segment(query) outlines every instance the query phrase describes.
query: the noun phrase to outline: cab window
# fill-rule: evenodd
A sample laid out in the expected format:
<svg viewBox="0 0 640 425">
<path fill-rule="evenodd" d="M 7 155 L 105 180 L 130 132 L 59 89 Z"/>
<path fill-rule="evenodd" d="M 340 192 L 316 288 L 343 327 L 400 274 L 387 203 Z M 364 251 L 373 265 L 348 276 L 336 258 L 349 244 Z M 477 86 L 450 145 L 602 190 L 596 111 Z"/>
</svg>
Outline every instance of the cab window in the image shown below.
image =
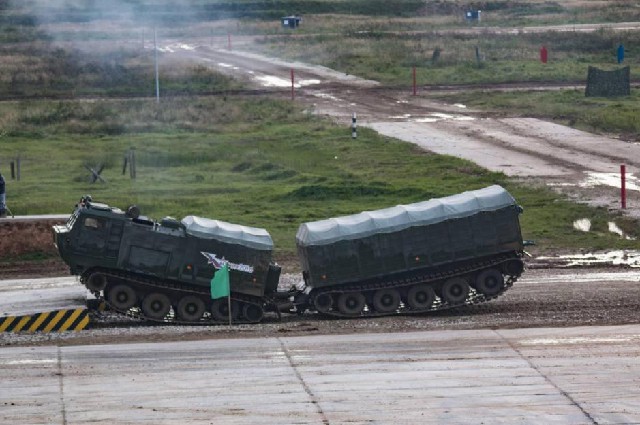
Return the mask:
<svg viewBox="0 0 640 425">
<path fill-rule="evenodd" d="M 84 221 L 84 227 L 90 230 L 101 230 L 103 229 L 105 224 L 104 220 L 99 218 L 93 217 L 86 217 Z"/>
</svg>

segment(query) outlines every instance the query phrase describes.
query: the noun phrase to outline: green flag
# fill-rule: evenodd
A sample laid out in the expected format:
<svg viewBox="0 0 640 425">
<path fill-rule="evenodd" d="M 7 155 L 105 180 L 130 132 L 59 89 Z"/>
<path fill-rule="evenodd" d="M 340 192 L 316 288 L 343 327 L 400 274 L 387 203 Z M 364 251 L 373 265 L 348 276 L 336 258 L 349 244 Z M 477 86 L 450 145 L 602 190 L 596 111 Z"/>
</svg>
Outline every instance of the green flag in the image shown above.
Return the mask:
<svg viewBox="0 0 640 425">
<path fill-rule="evenodd" d="M 224 264 L 224 266 L 215 272 L 214 276 L 211 281 L 211 298 L 216 299 L 224 297 L 228 297 L 230 294 L 229 273 L 228 264 Z"/>
</svg>

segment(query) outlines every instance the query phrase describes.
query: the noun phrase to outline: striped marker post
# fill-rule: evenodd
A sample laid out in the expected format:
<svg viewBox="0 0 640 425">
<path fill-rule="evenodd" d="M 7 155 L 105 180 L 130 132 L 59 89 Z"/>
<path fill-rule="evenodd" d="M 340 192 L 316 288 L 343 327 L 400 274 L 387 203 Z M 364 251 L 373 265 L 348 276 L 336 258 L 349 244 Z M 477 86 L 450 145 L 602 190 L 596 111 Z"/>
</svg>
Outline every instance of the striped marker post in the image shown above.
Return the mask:
<svg viewBox="0 0 640 425">
<path fill-rule="evenodd" d="M 357 125 L 356 121 L 357 117 L 355 111 L 352 116 L 352 123 L 351 127 L 352 131 L 352 138 L 355 139 L 357 138 Z"/>
</svg>

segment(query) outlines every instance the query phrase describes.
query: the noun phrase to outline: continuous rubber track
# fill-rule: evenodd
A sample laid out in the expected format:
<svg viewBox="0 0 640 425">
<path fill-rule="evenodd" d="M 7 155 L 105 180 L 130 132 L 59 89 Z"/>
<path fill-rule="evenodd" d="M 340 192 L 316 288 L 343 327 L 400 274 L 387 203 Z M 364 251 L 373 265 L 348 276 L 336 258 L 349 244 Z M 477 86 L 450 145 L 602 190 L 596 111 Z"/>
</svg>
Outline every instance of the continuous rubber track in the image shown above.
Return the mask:
<svg viewBox="0 0 640 425">
<path fill-rule="evenodd" d="M 90 273 L 85 273 L 80 279 L 85 286 L 91 275 L 100 274 L 106 276 L 108 280 L 126 284 L 132 288 L 136 293 L 147 293 L 160 292 L 168 295 L 171 301 L 172 308 L 168 314 L 161 319 L 157 319 L 146 316 L 140 307 L 142 299 L 138 299 L 137 305 L 127 310 L 120 309 L 109 302 L 103 291 L 94 293 L 100 302 L 104 302 L 108 309 L 134 319 L 155 323 L 193 325 L 228 324 L 228 320 L 216 320 L 207 308 L 201 320 L 191 321 L 180 320 L 175 313 L 175 307 L 181 298 L 188 295 L 209 296 L 208 288 L 199 288 L 168 281 L 157 280 L 141 276 L 108 269 L 92 269 Z M 239 312 L 238 317 L 233 319 L 234 324 L 258 323 L 262 320 L 254 321 L 248 320 L 241 315 L 243 305 L 253 305 L 259 308 L 264 312 L 265 307 L 269 307 L 270 300 L 265 301 L 259 298 L 235 293 L 231 293 L 231 301 L 238 303 Z"/>
</svg>

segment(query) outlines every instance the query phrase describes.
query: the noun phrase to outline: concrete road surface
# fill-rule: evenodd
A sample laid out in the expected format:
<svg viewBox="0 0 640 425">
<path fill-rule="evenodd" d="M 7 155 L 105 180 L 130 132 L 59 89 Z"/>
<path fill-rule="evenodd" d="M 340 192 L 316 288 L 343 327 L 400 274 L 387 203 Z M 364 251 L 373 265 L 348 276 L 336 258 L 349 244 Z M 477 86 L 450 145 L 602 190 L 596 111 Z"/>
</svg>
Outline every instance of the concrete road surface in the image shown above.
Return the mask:
<svg viewBox="0 0 640 425">
<path fill-rule="evenodd" d="M 640 324 L 614 327 L 595 327 L 423 332 L 192 341 L 117 345 L 18 347 L 0 349 L 0 423 L 5 424 L 74 424 L 97 423 L 122 424 L 414 424 L 640 424 L 640 369 L 637 362 L 640 351 Z"/>
</svg>

